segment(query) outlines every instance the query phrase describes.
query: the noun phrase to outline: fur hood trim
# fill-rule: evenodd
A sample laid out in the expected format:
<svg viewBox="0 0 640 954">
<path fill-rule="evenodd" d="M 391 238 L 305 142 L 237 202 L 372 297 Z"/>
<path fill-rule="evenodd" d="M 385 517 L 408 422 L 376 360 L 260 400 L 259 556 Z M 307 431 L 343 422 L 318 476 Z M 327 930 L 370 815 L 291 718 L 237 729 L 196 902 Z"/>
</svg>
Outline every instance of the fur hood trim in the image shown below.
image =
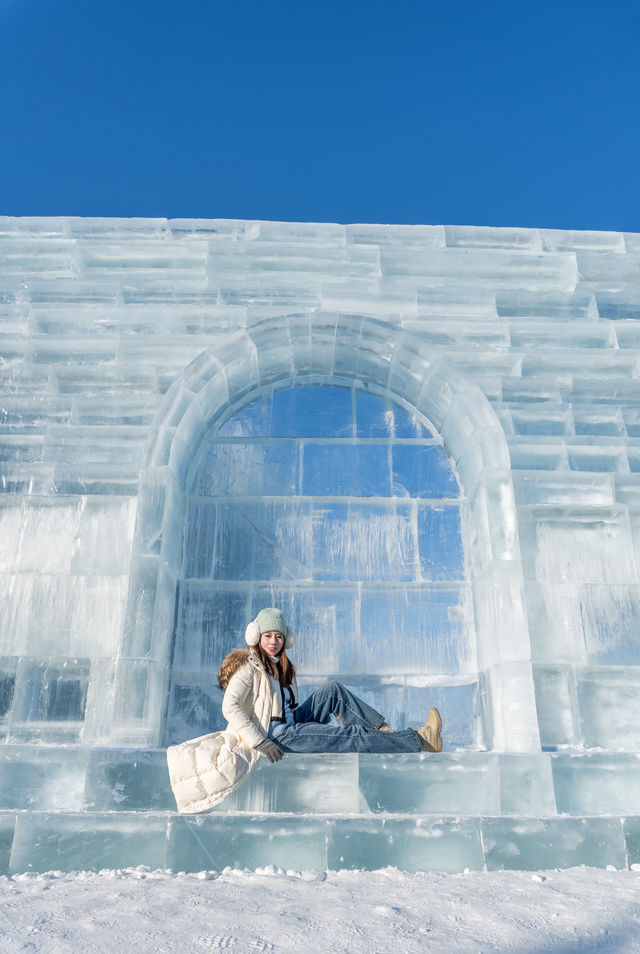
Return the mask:
<svg viewBox="0 0 640 954">
<path fill-rule="evenodd" d="M 247 649 L 236 649 L 231 652 L 225 657 L 220 666 L 218 676 L 218 684 L 222 690 L 226 690 L 229 682 L 233 675 L 249 661 L 250 651 Z"/>
<path fill-rule="evenodd" d="M 227 655 L 220 666 L 218 677 L 218 683 L 222 691 L 226 689 L 230 680 L 235 673 L 246 664 L 250 664 L 258 671 L 265 672 L 264 668 L 259 658 L 253 651 L 246 649 L 236 649 Z"/>
</svg>

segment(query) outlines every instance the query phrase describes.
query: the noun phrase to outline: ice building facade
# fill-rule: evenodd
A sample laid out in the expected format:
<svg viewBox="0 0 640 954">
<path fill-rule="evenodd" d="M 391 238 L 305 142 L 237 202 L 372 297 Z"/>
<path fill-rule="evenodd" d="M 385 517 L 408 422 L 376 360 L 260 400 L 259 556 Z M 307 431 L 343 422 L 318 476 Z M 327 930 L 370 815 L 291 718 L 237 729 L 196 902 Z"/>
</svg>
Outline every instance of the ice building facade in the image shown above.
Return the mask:
<svg viewBox="0 0 640 954">
<path fill-rule="evenodd" d="M 399 866 L 410 870 L 638 864 L 640 853 L 640 236 L 629 234 L 465 227 L 303 224 L 207 220 L 4 218 L 0 220 L 0 863 L 3 871 L 148 866 L 180 870 L 276 864 L 289 869 Z M 436 756 L 289 756 L 276 766 L 260 766 L 243 789 L 205 817 L 179 818 L 168 786 L 165 745 L 221 727 L 218 663 L 241 640 L 245 624 L 265 603 L 281 606 L 299 634 L 295 654 L 304 690 L 336 677 L 376 704 L 396 727 L 419 724 L 431 703 L 443 710 L 446 750 Z"/>
</svg>

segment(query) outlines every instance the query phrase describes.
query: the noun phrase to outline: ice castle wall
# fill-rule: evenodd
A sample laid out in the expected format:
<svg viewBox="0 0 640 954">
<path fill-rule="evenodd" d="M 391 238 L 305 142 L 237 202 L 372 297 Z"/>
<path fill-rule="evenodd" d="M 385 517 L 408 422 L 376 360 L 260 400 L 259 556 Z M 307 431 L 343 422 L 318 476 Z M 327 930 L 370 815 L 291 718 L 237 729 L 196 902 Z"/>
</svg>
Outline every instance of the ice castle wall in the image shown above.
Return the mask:
<svg viewBox="0 0 640 954">
<path fill-rule="evenodd" d="M 176 580 L 188 462 L 209 423 L 206 415 L 267 386 L 311 380 L 368 383 L 426 414 L 442 437 L 463 488 L 469 578 L 485 706 L 487 748 L 529 754 L 559 751 L 553 766 L 554 799 L 560 811 L 586 810 L 571 753 L 597 749 L 602 777 L 612 768 L 605 757 L 640 749 L 640 237 L 630 234 L 444 226 L 335 225 L 204 220 L 3 218 L 0 224 L 0 729 L 7 744 L 159 745 L 166 708 Z M 77 776 L 86 780 L 85 755 L 77 754 Z"/>
</svg>

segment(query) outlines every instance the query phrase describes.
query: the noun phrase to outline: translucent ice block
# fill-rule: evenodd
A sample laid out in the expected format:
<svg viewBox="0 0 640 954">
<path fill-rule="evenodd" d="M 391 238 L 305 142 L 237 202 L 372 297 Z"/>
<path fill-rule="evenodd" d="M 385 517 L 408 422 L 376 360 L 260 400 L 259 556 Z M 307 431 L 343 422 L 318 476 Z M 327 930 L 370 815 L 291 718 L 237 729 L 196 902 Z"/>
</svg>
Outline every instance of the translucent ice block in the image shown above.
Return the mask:
<svg viewBox="0 0 640 954">
<path fill-rule="evenodd" d="M 511 408 L 511 418 L 515 435 L 557 435 L 561 436 L 570 433 L 571 417 L 570 411 L 562 406 L 550 408 L 541 403 L 534 407 L 530 406 L 526 409 Z"/>
<path fill-rule="evenodd" d="M 577 692 L 584 742 L 588 746 L 636 751 L 640 746 L 640 672 L 637 667 L 613 667 L 598 669 L 587 669 L 577 672 Z"/>
<path fill-rule="evenodd" d="M 166 239 L 168 232 L 168 224 L 167 219 L 160 217 L 131 218 L 109 217 L 105 218 L 70 216 L 64 219 L 67 233 L 77 239 L 109 239 L 118 243 L 122 243 L 131 238 L 139 237 L 149 239 L 155 238 Z"/>
<path fill-rule="evenodd" d="M 336 580 L 346 579 L 400 581 L 415 580 L 417 573 L 413 527 L 414 521 L 412 507 L 408 504 L 351 502 L 347 504 L 325 503 L 317 499 L 313 506 L 313 574 L 315 579 Z"/>
<path fill-rule="evenodd" d="M 24 516 L 24 508 L 25 502 L 23 498 L 15 496 L 0 498 L 0 572 L 7 574 L 17 570 L 18 559 Z"/>
<path fill-rule="evenodd" d="M 537 754 L 523 755 L 515 754 L 499 754 L 500 776 L 500 806 L 501 814 L 540 816 L 556 815 L 556 808 L 550 756 Z"/>
<path fill-rule="evenodd" d="M 390 588 L 377 586 L 363 588 L 361 600 L 362 651 L 367 653 L 367 671 L 381 673 L 457 673 L 474 671 L 476 662 L 475 640 L 470 622 L 470 600 L 466 587 L 447 586 Z"/>
<path fill-rule="evenodd" d="M 377 245 L 385 244 L 404 246 L 418 246 L 422 248 L 442 248 L 445 243 L 444 230 L 443 226 L 420 225 L 400 225 L 354 224 L 346 226 L 347 241 L 360 244 L 369 243 Z"/>
<path fill-rule="evenodd" d="M 7 812 L 0 813 L 0 872 L 4 873 L 9 871 L 9 865 L 15 827 L 15 814 Z"/>
<path fill-rule="evenodd" d="M 463 322 L 473 319 L 496 319 L 496 302 L 495 293 L 489 289 L 467 288 L 456 285 L 446 285 L 438 288 L 418 287 L 417 299 L 419 316 L 426 318 L 453 318 Z M 416 324 L 415 330 L 419 331 Z"/>
<path fill-rule="evenodd" d="M 214 814 L 189 818 L 172 817 L 169 821 L 167 855 L 167 864 L 175 871 L 221 870 L 227 866 L 253 869 L 259 866 L 275 865 L 284 869 L 305 870 L 323 870 L 327 868 L 326 821 L 293 817 L 276 818 L 266 815 L 226 815 Z"/>
<path fill-rule="evenodd" d="M 430 445 L 394 444 L 392 448 L 393 492 L 396 496 L 439 497 L 451 497 L 455 498 L 459 496 L 459 488 L 453 472 L 451 464 L 442 447 Z"/>
<path fill-rule="evenodd" d="M 640 664 L 640 585 L 583 584 L 578 590 L 579 610 L 583 629 L 588 663 L 593 664 L 636 666 Z"/>
<path fill-rule="evenodd" d="M 293 812 L 307 814 L 355 813 L 362 810 L 363 806 L 358 787 L 359 758 L 358 754 L 309 754 L 305 755 L 287 754 L 278 764 L 270 765 L 265 759 L 261 759 L 245 784 L 217 807 L 216 811 L 275 812 Z"/>
<path fill-rule="evenodd" d="M 483 227 L 454 225 L 456 226 L 445 226 L 446 247 L 487 248 L 517 248 L 541 251 L 541 243 L 540 232 L 536 229 Z"/>
<path fill-rule="evenodd" d="M 638 268 L 637 261 L 633 255 L 619 254 L 615 251 L 587 250 L 580 249 L 577 254 L 578 265 L 582 281 L 593 282 L 601 281 L 614 288 L 621 283 L 627 282 L 633 285 L 638 282 Z"/>
<path fill-rule="evenodd" d="M 216 671 L 224 655 L 242 641 L 245 626 L 250 617 L 249 594 L 247 587 L 206 583 L 201 581 L 183 581 L 180 587 L 173 664 L 180 669 Z"/>
<path fill-rule="evenodd" d="M 11 237 L 28 235 L 32 234 L 42 238 L 52 236 L 62 237 L 67 233 L 67 218 L 60 216 L 9 216 L 1 215 L 0 220 L 0 235 Z"/>
<path fill-rule="evenodd" d="M 125 242 L 94 242 L 86 240 L 77 244 L 75 257 L 80 277 L 85 278 L 122 275 L 132 278 L 152 279 L 160 275 L 165 280 L 170 278 L 181 279 L 204 276 L 207 257 L 207 249 L 204 243 L 184 243 L 166 239 L 160 242 L 137 236 Z"/>
<path fill-rule="evenodd" d="M 547 513 L 536 524 L 536 575 L 538 579 L 551 579 L 555 584 L 565 581 L 627 583 L 636 582 L 638 575 L 627 513 L 623 509 L 613 508 L 594 508 L 589 512 L 582 511 L 574 516 L 569 516 L 561 511 L 556 514 Z"/>
<path fill-rule="evenodd" d="M 512 818 L 487 818 L 481 822 L 487 869 L 492 870 L 511 869 L 522 870 L 586 866 L 603 868 L 610 864 L 619 869 L 626 867 L 626 852 L 621 819 L 579 818 L 537 819 Z"/>
<path fill-rule="evenodd" d="M 431 581 L 440 580 L 461 580 L 465 579 L 463 548 L 460 527 L 460 514 L 458 506 L 432 505 L 423 504 L 418 508 L 417 527 L 420 557 L 420 567 L 422 579 Z"/>
<path fill-rule="evenodd" d="M 113 869 L 143 865 L 153 868 L 164 868 L 166 864 L 167 816 L 142 813 L 83 813 L 68 814 L 31 813 L 18 815 L 9 866 L 11 872 L 60 870 L 67 871 Z"/>
<path fill-rule="evenodd" d="M 623 829 L 626 843 L 628 867 L 635 865 L 640 864 L 640 818 L 637 817 L 627 818 L 623 821 Z"/>
<path fill-rule="evenodd" d="M 73 276 L 73 262 L 74 244 L 71 239 L 54 236 L 43 238 L 36 234 L 20 236 L 0 236 L 0 268 L 5 276 L 16 274 L 24 278 L 25 275 L 33 274 L 39 277 L 60 278 Z"/>
<path fill-rule="evenodd" d="M 24 732 L 49 734 L 58 731 L 65 737 L 65 728 L 73 732 L 78 731 L 72 723 L 81 723 L 84 717 L 90 666 L 89 659 L 63 658 L 50 658 L 42 661 L 26 657 L 18 662 L 16 682 L 16 700 L 13 711 L 14 725 L 22 722 Z"/>
<path fill-rule="evenodd" d="M 544 250 L 560 251 L 572 249 L 589 250 L 600 250 L 621 253 L 626 251 L 623 234 L 619 232 L 595 231 L 584 231 L 557 229 L 543 229 L 541 233 Z"/>
<path fill-rule="evenodd" d="M 554 746 L 560 744 L 575 744 L 580 740 L 577 700 L 573 667 L 563 666 L 535 666 L 533 670 L 536 696 L 536 702 L 542 746 Z"/>
<path fill-rule="evenodd" d="M 20 549 L 19 564 L 20 571 L 35 571 L 39 573 L 60 573 L 69 572 L 71 558 L 73 553 L 80 515 L 81 507 L 78 501 L 32 498 L 25 509 Z"/>
<path fill-rule="evenodd" d="M 71 574 L 115 576 L 128 573 L 136 509 L 135 500 L 103 497 L 95 500 L 86 499 L 83 503 L 77 526 L 74 551 L 70 567 Z"/>
<path fill-rule="evenodd" d="M 405 438 L 428 438 L 432 436 L 425 422 L 417 416 L 394 402 L 384 400 L 377 395 L 357 389 L 355 393 L 356 427 L 356 437 L 384 437 L 400 439 Z"/>
<path fill-rule="evenodd" d="M 176 668 L 172 672 L 169 695 L 165 741 L 167 745 L 178 743 L 226 728 L 226 720 L 222 714 L 222 702 L 223 694 L 217 683 L 217 671 L 202 674 L 198 672 L 180 670 Z"/>
<path fill-rule="evenodd" d="M 640 798 L 640 760 L 636 754 L 613 753 L 609 754 L 571 755 L 554 755 L 552 759 L 553 778 L 558 812 L 576 815 L 637 814 Z"/>
<path fill-rule="evenodd" d="M 154 607 L 160 561 L 157 557 L 145 557 L 132 560 L 130 573 L 126 620 L 125 621 L 121 651 L 126 657 L 141 657 L 147 654 L 151 649 Z"/>
<path fill-rule="evenodd" d="M 333 822 L 329 830 L 328 853 L 328 868 L 333 869 L 362 869 L 369 870 L 391 866 L 407 871 L 439 871 L 450 872 L 482 869 L 484 864 L 479 821 L 475 819 L 456 820 L 418 819 L 400 819 L 390 818 L 374 823 L 368 820 L 353 819 Z"/>
<path fill-rule="evenodd" d="M 496 755 L 479 753 L 462 755 L 423 753 L 402 755 L 360 755 L 360 788 L 371 812 L 434 814 L 499 814 L 500 799 L 498 759 Z"/>
<path fill-rule="evenodd" d="M 342 444 L 304 444 L 302 464 L 302 492 L 308 496 L 350 496 L 373 497 L 390 496 L 391 484 L 389 448 L 383 444 L 378 445 Z"/>
<path fill-rule="evenodd" d="M 89 754 L 85 748 L 73 746 L 5 745 L 0 749 L 0 809 L 64 811 L 81 811 L 83 807 L 83 797 L 86 770 Z"/>
<path fill-rule="evenodd" d="M 196 533 L 195 524 L 190 522 L 189 536 L 185 543 L 185 560 L 187 575 L 232 580 L 304 579 L 311 577 L 311 507 L 307 504 L 292 505 L 266 499 L 262 501 L 230 505 L 214 505 L 205 511 L 207 524 L 200 523 Z"/>
<path fill-rule="evenodd" d="M 275 391 L 273 397 L 272 416 L 270 432 L 272 437 L 353 437 L 353 413 L 351 388 L 311 386 L 303 388 L 295 388 Z"/>
<path fill-rule="evenodd" d="M 491 667 L 485 672 L 488 719 L 492 732 L 492 748 L 501 752 L 531 753 L 540 751 L 540 739 L 536 713 L 533 681 L 530 663 L 524 662 L 502 662 Z"/>
<path fill-rule="evenodd" d="M 91 812 L 118 811 L 139 811 L 144 812 L 174 810 L 175 804 L 170 787 L 164 750 L 146 750 L 98 748 L 89 751 L 84 790 L 84 809 Z"/>
<path fill-rule="evenodd" d="M 519 471 L 511 473 L 518 506 L 542 504 L 552 505 L 572 502 L 582 505 L 610 505 L 614 503 L 612 479 L 608 475 L 588 474 L 568 474 Z M 621 498 L 615 498 L 620 502 L 624 502 Z"/>
<path fill-rule="evenodd" d="M 576 471 L 603 472 L 608 473 L 628 473 L 627 452 L 623 443 L 618 446 L 600 447 L 579 446 L 573 445 L 568 448 L 568 461 L 570 469 Z"/>
</svg>

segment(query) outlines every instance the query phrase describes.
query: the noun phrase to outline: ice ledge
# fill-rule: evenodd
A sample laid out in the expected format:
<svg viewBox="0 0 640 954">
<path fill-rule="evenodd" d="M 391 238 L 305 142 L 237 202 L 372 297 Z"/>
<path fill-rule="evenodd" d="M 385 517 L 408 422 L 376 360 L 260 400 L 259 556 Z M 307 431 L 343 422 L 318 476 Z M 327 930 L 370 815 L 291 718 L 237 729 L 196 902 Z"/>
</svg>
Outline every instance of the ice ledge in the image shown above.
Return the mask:
<svg viewBox="0 0 640 954">
<path fill-rule="evenodd" d="M 451 752 L 442 754 L 376 755 L 288 755 L 275 766 L 261 760 L 246 783 L 212 813 L 226 816 L 229 812 L 313 815 L 361 815 L 372 819 L 384 815 L 525 816 L 552 819 L 562 815 L 635 815 L 640 803 L 640 758 L 634 753 L 541 753 Z M 91 748 L 84 746 L 49 746 L 5 745 L 0 747 L 0 811 L 83 812 L 91 813 L 174 812 L 164 749 Z"/>
<path fill-rule="evenodd" d="M 4 873 L 116 869 L 141 865 L 177 871 L 221 870 L 227 866 L 252 869 L 272 864 L 287 870 L 379 869 L 390 865 L 406 871 L 533 870 L 582 866 L 628 868 L 640 861 L 640 817 L 563 817 L 552 819 L 481 817 L 390 816 L 371 818 L 344 816 L 333 817 L 254 814 L 213 814 L 188 818 L 166 813 L 0 813 L 0 870 Z"/>
</svg>

